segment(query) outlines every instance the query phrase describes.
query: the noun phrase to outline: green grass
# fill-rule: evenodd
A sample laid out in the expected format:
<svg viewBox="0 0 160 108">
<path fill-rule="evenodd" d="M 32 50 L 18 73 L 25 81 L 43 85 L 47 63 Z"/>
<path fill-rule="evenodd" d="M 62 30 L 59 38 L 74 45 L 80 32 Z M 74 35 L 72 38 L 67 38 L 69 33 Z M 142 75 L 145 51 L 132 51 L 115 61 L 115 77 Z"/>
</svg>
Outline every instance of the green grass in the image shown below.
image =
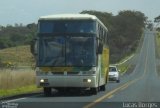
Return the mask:
<svg viewBox="0 0 160 108">
<path fill-rule="evenodd" d="M 24 46 L 20 46 L 8 48 L 0 50 L 0 58 L 1 62 L 7 63 L 5 62 L 10 62 L 14 64 L 16 64 L 22 66 L 31 66 L 29 65 L 33 64 L 33 57 L 31 53 L 30 52 L 30 46 L 28 45 Z"/>
<path fill-rule="evenodd" d="M 120 73 L 123 74 L 129 70 L 135 69 L 134 68 L 135 66 L 131 64 L 123 63 L 119 65 L 118 66 L 118 70 L 120 70 Z M 121 60 L 118 64 L 124 61 L 132 56 L 134 56 L 134 53 L 136 53 L 140 52 L 143 42 L 144 38 L 144 34 L 143 34 L 140 39 L 139 42 L 139 44 L 135 52 L 132 53 L 132 54 L 125 57 Z"/>
<path fill-rule="evenodd" d="M 36 87 L 35 85 L 28 85 L 30 86 L 26 86 L 13 89 L 0 89 L 0 97 L 9 96 L 11 96 L 19 94 L 30 93 L 36 91 L 40 91 L 41 89 Z"/>
<path fill-rule="evenodd" d="M 119 71 L 120 71 L 120 74 L 122 74 L 126 72 L 127 72 L 127 70 L 132 66 L 130 64 L 123 62 L 125 63 L 121 63 L 126 60 L 132 56 L 135 56 L 133 54 L 128 56 L 127 56 L 124 58 L 118 63 L 120 65 L 117 66 Z"/>
<path fill-rule="evenodd" d="M 4 69 L 2 70 L 0 70 L 0 89 L 12 89 L 21 87 L 35 84 L 35 75 L 36 77 L 34 70 L 28 69 L 19 70 L 21 69 L 16 70 Z"/>
<path fill-rule="evenodd" d="M 126 64 L 120 64 L 122 65 L 118 65 L 118 69 L 120 72 L 120 74 L 122 74 L 126 72 L 127 72 L 128 68 L 129 70 L 130 65 Z"/>
</svg>

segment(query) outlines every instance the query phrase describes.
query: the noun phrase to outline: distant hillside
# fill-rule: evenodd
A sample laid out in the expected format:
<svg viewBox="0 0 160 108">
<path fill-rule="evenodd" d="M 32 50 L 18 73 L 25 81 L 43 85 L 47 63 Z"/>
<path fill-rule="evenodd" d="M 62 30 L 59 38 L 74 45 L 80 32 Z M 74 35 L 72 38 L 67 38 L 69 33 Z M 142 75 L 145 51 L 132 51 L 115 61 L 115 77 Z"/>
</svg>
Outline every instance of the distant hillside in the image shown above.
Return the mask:
<svg viewBox="0 0 160 108">
<path fill-rule="evenodd" d="M 0 61 L 3 62 L 10 62 L 18 65 L 19 66 L 30 66 L 32 65 L 34 61 L 33 62 L 33 57 L 31 53 L 30 52 L 30 46 L 28 45 L 24 46 L 22 46 L 7 48 L 0 50 Z"/>
<path fill-rule="evenodd" d="M 36 36 L 37 26 L 36 24 L 32 23 L 33 24 L 29 24 L 25 26 L 20 25 L 16 24 L 15 26 L 9 25 L 11 26 L 5 26 L 7 27 L 0 26 L 0 49 L 4 49 L 5 48 L 19 46 L 26 45 L 30 44 L 30 41 Z"/>
</svg>

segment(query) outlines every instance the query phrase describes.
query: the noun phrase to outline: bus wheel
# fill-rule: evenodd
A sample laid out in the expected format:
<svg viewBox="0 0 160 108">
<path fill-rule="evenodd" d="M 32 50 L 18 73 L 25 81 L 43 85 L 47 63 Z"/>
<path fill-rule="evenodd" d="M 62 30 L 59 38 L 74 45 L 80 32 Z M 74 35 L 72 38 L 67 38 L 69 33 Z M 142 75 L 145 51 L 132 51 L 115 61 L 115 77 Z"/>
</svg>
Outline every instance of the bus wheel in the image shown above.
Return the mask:
<svg viewBox="0 0 160 108">
<path fill-rule="evenodd" d="M 95 88 L 91 88 L 90 90 L 92 94 L 96 95 L 98 92 L 98 88 L 96 86 Z"/>
<path fill-rule="evenodd" d="M 120 83 L 120 80 L 116 80 L 117 83 Z"/>
<path fill-rule="evenodd" d="M 45 87 L 43 88 L 44 92 L 45 97 L 46 96 L 50 96 L 51 94 L 51 88 L 49 87 Z"/>
<path fill-rule="evenodd" d="M 100 90 L 103 91 L 107 90 L 106 89 L 105 85 L 101 85 L 103 86 L 100 86 Z"/>
</svg>

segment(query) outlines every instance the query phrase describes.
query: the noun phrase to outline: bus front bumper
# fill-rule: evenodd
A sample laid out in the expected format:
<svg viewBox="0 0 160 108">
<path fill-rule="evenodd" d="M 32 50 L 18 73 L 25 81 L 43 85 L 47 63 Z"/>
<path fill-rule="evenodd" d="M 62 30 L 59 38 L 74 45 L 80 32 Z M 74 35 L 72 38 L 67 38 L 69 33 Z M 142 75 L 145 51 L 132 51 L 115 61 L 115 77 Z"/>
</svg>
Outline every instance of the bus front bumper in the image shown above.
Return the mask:
<svg viewBox="0 0 160 108">
<path fill-rule="evenodd" d="M 95 75 L 93 76 L 36 76 L 36 83 L 38 87 L 54 87 L 52 88 L 61 87 L 87 87 L 85 88 L 90 87 L 98 87 L 96 76 Z"/>
</svg>

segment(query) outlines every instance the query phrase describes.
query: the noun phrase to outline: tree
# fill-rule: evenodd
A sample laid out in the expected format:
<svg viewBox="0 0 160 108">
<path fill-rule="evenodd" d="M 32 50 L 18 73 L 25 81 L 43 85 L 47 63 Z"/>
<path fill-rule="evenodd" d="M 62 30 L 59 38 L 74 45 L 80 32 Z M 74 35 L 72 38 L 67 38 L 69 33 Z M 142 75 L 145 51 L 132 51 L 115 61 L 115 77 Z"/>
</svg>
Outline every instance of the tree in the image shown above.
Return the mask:
<svg viewBox="0 0 160 108">
<path fill-rule="evenodd" d="M 91 10 L 93 11 L 83 11 L 80 13 L 86 13 L 94 15 L 98 17 L 104 24 L 108 29 L 109 31 L 109 38 L 111 59 L 111 63 L 117 62 L 118 61 L 123 57 L 135 51 L 138 43 L 142 35 L 143 29 L 145 27 L 145 23 L 147 19 L 144 14 L 138 11 L 129 11 L 131 10 L 121 11 L 117 14 L 119 15 L 113 16 L 112 13 L 102 12 L 95 11 Z"/>
<path fill-rule="evenodd" d="M 158 16 L 154 19 L 155 24 L 156 22 L 157 24 L 156 26 L 157 28 L 160 23 L 160 15 Z"/>
<path fill-rule="evenodd" d="M 32 23 L 33 24 L 29 24 L 26 26 L 21 25 L 23 24 L 17 25 L 19 24 L 15 23 L 15 26 L 9 25 L 5 27 L 1 26 L 0 29 L 0 49 L 6 48 L 9 47 L 13 47 L 19 45 L 24 45 L 29 44 L 32 39 L 36 36 L 37 26 L 36 24 Z"/>
<path fill-rule="evenodd" d="M 155 23 L 159 23 L 160 21 L 160 16 L 159 16 L 155 18 L 154 21 Z"/>
</svg>

